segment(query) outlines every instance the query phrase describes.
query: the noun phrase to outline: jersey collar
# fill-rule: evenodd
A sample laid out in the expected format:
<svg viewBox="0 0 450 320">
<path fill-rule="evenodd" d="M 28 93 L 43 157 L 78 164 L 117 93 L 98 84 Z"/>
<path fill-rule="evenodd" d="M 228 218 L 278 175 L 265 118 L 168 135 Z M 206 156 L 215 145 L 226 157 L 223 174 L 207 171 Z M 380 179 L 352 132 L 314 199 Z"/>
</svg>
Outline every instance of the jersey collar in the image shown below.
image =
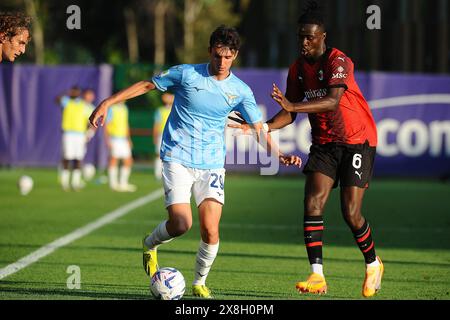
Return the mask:
<svg viewBox="0 0 450 320">
<path fill-rule="evenodd" d="M 212 76 L 209 72 L 209 67 L 210 63 L 207 63 L 206 66 L 206 70 L 208 77 L 209 77 L 214 81 L 222 83 L 222 82 L 227 81 L 231 78 L 233 74 L 231 70 L 230 68 L 230 72 L 229 74 L 226 78 L 222 80 L 218 80 L 213 77 L 215 76 Z"/>
<path fill-rule="evenodd" d="M 318 64 L 318 63 L 323 64 L 328 58 L 333 48 L 328 46 L 320 58 L 316 61 L 312 63 L 311 63 L 306 59 L 302 56 L 299 57 L 299 60 L 306 63 L 311 66 Z"/>
</svg>

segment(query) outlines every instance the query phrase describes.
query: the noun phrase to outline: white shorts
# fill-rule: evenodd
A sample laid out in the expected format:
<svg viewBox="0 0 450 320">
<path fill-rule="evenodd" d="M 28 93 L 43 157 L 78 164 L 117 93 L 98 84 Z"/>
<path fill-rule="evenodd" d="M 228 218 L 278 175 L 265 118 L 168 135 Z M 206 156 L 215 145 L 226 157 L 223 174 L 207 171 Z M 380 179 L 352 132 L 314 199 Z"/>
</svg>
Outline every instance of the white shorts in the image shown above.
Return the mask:
<svg viewBox="0 0 450 320">
<path fill-rule="evenodd" d="M 111 138 L 110 143 L 111 141 L 111 155 L 113 158 L 120 159 L 126 159 L 131 157 L 131 151 L 130 144 L 128 140 L 129 139 L 115 138 Z"/>
<path fill-rule="evenodd" d="M 223 205 L 225 199 L 224 192 L 225 168 L 215 169 L 201 169 L 189 168 L 175 162 L 169 162 L 163 161 L 162 171 L 163 183 L 165 191 L 165 204 L 166 208 L 172 204 L 183 203 L 190 203 L 191 195 L 193 192 L 197 207 L 206 199 L 210 198 L 214 199 Z"/>
<path fill-rule="evenodd" d="M 63 135 L 62 140 L 63 158 L 66 160 L 83 160 L 86 152 L 86 138 L 84 134 L 80 133 L 68 132 L 64 132 Z"/>
</svg>

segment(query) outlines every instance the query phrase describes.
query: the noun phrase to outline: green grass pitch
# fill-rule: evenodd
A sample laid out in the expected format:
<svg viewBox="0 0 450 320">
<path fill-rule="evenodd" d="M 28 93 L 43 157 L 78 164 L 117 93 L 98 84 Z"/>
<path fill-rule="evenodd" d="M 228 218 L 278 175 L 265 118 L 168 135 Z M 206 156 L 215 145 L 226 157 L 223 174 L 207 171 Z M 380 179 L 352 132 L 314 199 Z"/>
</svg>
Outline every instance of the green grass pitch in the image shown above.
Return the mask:
<svg viewBox="0 0 450 320">
<path fill-rule="evenodd" d="M 296 282 L 308 277 L 309 265 L 303 244 L 302 227 L 304 180 L 301 173 L 298 177 L 272 177 L 228 175 L 226 181 L 226 201 L 221 222 L 220 250 L 207 281 L 216 299 L 246 299 L 255 300 L 278 299 L 287 300 L 362 299 L 361 287 L 364 276 L 364 262 L 351 234 L 340 215 L 338 189 L 333 192 L 325 210 L 324 257 L 324 270 L 328 284 L 328 294 L 323 296 L 299 295 L 294 288 Z M 380 293 L 372 299 L 450 299 L 450 184 L 435 181 L 375 179 L 365 197 L 363 212 L 372 225 L 377 253 L 385 262 L 385 274 Z M 163 205 L 163 198 L 159 198 L 65 246 L 14 274 L 0 280 L 0 300 L 13 299 L 152 299 L 149 290 L 149 280 L 142 268 L 141 240 L 144 233 L 151 231 L 166 215 Z M 137 193 L 113 193 L 103 184 L 92 181 L 80 192 L 64 192 L 58 187 L 56 170 L 45 169 L 0 170 L 0 270 L 45 245 L 154 190 L 161 188 L 161 183 L 155 180 L 149 171 L 133 171 L 130 181 L 139 187 Z M 199 241 L 198 217 L 194 210 L 194 225 L 187 234 L 161 247 L 159 251 L 159 265 L 178 268 L 186 278 L 187 288 L 184 299 L 193 299 L 190 290 L 196 253 Z M 67 289 L 67 268 L 72 265 L 79 266 L 81 271 L 81 289 Z M 27 196 L 20 195 L 15 184 L 22 173 L 33 177 L 35 185 L 33 191 Z"/>
</svg>

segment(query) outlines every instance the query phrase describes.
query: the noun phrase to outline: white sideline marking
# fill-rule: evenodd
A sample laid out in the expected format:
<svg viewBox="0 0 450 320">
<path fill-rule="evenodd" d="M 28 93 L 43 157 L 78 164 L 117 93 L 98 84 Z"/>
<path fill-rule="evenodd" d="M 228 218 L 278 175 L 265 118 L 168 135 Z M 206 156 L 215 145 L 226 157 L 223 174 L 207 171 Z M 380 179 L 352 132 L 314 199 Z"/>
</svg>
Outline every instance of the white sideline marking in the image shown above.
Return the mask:
<svg viewBox="0 0 450 320">
<path fill-rule="evenodd" d="M 72 242 L 113 221 L 125 215 L 131 211 L 137 208 L 153 201 L 164 195 L 164 190 L 161 188 L 143 197 L 137 199 L 117 209 L 106 214 L 100 218 L 48 244 L 38 249 L 30 254 L 11 264 L 1 269 L 0 270 L 0 280 L 13 274 L 25 268 L 31 264 L 50 254 L 59 248 L 67 245 Z"/>
</svg>

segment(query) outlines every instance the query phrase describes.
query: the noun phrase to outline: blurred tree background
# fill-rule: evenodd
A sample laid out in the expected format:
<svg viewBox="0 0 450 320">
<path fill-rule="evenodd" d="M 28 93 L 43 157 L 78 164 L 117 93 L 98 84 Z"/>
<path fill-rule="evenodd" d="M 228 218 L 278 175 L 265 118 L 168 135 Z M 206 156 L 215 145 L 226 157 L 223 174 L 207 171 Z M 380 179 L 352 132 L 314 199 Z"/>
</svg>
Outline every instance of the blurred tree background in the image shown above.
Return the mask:
<svg viewBox="0 0 450 320">
<path fill-rule="evenodd" d="M 296 34 L 296 21 L 306 0 L 107 0 L 1 0 L 0 10 L 22 10 L 35 17 L 33 28 L 33 40 L 26 57 L 20 60 L 42 64 L 56 64 L 73 63 L 88 64 L 109 63 L 113 64 L 132 63 L 152 64 L 156 70 L 178 63 L 202 62 L 206 59 L 209 35 L 214 28 L 221 24 L 236 26 L 242 35 L 243 44 L 238 65 L 244 67 L 287 68 L 297 55 Z M 449 0 L 318 0 L 324 8 L 328 31 L 328 45 L 335 46 L 347 53 L 355 62 L 358 70 L 368 70 L 447 73 L 450 59 L 448 22 Z M 370 30 L 366 27 L 367 7 L 374 4 L 381 8 L 381 30 Z M 78 5 L 81 10 L 81 30 L 70 30 L 66 28 L 66 21 L 70 14 L 65 12 L 70 5 Z"/>
<path fill-rule="evenodd" d="M 287 68 L 298 55 L 296 39 L 297 20 L 307 0 L 94 0 L 1 0 L 0 11 L 23 11 L 33 17 L 32 40 L 25 55 L 17 63 L 30 63 L 50 65 L 69 64 L 97 64 L 106 63 L 114 65 L 114 92 L 140 80 L 147 79 L 168 66 L 183 63 L 202 63 L 208 60 L 207 51 L 210 33 L 219 25 L 235 26 L 241 34 L 243 44 L 236 65 L 249 68 Z M 317 0 L 324 9 L 327 31 L 327 45 L 337 47 L 351 57 L 358 71 L 376 71 L 448 73 L 450 60 L 448 20 L 450 0 Z M 153 115 L 153 110 L 161 104 L 159 90 L 129 101 L 132 132 L 135 147 L 133 152 L 148 157 Z M 366 12 L 369 5 L 378 5 L 381 11 L 381 29 L 369 30 L 365 24 L 370 15 Z M 81 29 L 68 30 L 66 23 L 72 13 L 67 10 L 72 5 L 79 6 L 81 14 Z"/>
</svg>

